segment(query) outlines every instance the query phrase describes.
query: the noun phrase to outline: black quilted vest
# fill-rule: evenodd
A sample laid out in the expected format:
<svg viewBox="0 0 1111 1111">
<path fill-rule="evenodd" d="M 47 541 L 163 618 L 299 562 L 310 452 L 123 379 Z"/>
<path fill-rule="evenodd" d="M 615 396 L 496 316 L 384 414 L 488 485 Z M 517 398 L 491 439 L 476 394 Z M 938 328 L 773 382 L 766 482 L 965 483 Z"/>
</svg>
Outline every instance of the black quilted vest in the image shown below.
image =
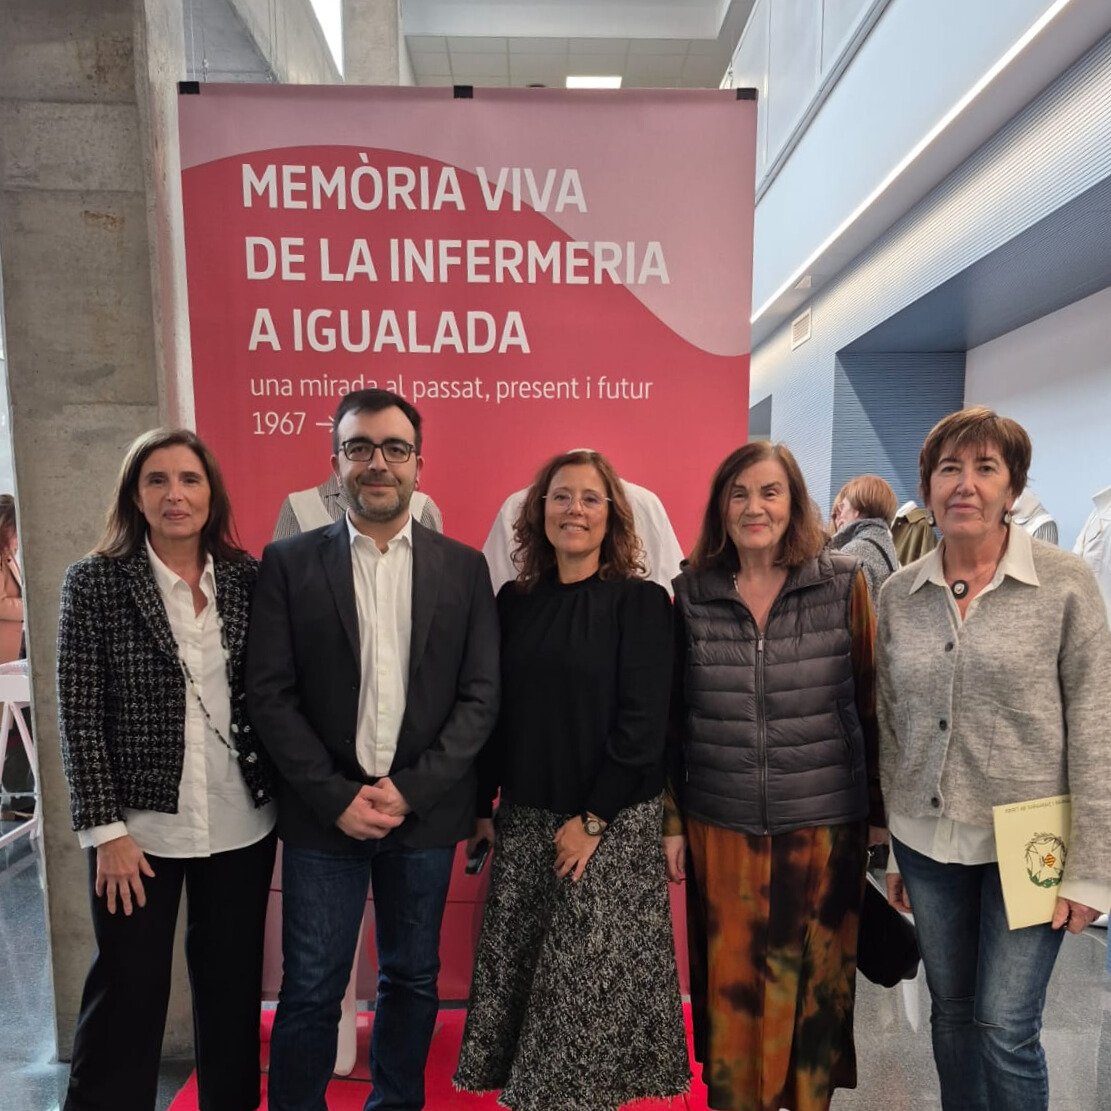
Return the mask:
<svg viewBox="0 0 1111 1111">
<path fill-rule="evenodd" d="M 683 781 L 677 784 L 685 814 L 705 822 L 753 834 L 776 834 L 807 826 L 843 823 L 864 819 L 868 813 L 863 735 L 854 699 L 849 608 L 857 561 L 839 553 L 826 552 L 791 573 L 771 610 L 763 637 L 736 592 L 728 570 L 686 572 L 675 579 L 675 600 L 684 650 Z"/>
</svg>

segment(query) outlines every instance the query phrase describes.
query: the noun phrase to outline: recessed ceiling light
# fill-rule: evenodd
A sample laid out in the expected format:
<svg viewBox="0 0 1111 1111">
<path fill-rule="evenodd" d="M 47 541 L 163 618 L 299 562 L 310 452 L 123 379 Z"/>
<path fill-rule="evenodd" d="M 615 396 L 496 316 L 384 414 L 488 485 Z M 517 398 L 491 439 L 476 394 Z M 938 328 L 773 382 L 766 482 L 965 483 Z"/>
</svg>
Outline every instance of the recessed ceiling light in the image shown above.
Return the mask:
<svg viewBox="0 0 1111 1111">
<path fill-rule="evenodd" d="M 575 88 L 614 89 L 622 87 L 622 76 L 579 76 L 571 75 L 566 77 L 566 88 Z"/>
</svg>

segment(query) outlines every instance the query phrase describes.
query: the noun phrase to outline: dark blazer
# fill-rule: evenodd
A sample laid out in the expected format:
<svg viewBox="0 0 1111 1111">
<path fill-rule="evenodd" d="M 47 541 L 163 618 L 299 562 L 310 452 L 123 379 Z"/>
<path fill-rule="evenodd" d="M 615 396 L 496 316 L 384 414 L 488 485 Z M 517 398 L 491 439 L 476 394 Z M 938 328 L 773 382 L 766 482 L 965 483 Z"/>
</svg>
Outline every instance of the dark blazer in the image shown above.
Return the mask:
<svg viewBox="0 0 1111 1111">
<path fill-rule="evenodd" d="M 62 758 L 69 786 L 74 829 L 83 829 L 123 820 L 123 807 L 175 814 L 183 765 L 186 691 L 171 628 L 145 546 L 128 558 L 88 556 L 69 567 L 62 589 L 58 644 L 58 695 Z M 252 557 L 237 561 L 215 560 L 216 602 L 229 652 L 232 722 L 240 769 L 257 807 L 270 799 L 271 767 L 265 752 L 260 750 L 246 712 L 243 671 L 250 603 L 258 565 Z"/>
<path fill-rule="evenodd" d="M 353 842 L 334 824 L 369 778 L 357 762 L 355 740 L 361 673 L 358 622 L 348 528 L 344 517 L 334 524 L 269 544 L 264 552 L 252 614 L 247 660 L 247 696 L 253 720 L 279 771 L 279 832 L 284 841 L 300 847 L 348 851 Z M 388 835 L 414 848 L 450 845 L 473 832 L 476 778 L 474 760 L 495 723 L 498 705 L 499 678 L 497 617 L 487 566 L 481 554 L 413 522 L 412 625 L 407 701 L 390 776 L 413 810 L 402 825 Z"/>
</svg>

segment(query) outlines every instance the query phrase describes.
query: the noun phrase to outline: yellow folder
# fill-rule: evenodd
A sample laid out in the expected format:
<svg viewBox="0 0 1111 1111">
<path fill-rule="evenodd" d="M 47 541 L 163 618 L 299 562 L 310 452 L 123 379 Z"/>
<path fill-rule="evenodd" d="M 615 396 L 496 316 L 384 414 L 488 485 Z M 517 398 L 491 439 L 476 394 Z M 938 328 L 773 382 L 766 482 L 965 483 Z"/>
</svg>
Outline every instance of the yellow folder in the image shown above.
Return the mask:
<svg viewBox="0 0 1111 1111">
<path fill-rule="evenodd" d="M 1036 924 L 1049 922 L 1052 918 L 1066 863 L 1070 830 L 1070 795 L 1060 795 L 1002 805 L 993 807 L 994 829 L 1002 889 L 1009 926 L 1012 930 Z"/>
</svg>

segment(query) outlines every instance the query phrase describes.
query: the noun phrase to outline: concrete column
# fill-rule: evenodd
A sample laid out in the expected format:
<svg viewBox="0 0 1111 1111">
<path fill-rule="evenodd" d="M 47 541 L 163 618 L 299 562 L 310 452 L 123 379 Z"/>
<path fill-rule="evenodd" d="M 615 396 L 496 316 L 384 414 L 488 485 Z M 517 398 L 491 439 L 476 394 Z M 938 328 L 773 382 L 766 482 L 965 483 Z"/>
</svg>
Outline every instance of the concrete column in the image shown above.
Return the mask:
<svg viewBox="0 0 1111 1111">
<path fill-rule="evenodd" d="M 344 80 L 349 84 L 393 85 L 413 83 L 404 77 L 412 72 L 401 30 L 400 0 L 343 0 Z"/>
<path fill-rule="evenodd" d="M 85 860 L 71 830 L 56 730 L 55 654 L 59 586 L 65 567 L 95 544 L 124 447 L 138 433 L 163 421 L 188 422 L 192 416 L 181 238 L 177 130 L 173 103 L 183 67 L 182 0 L 5 0 L 0 38 L 0 245 L 15 467 L 23 553 L 35 731 L 39 746 L 45 826 L 44 838 L 59 1055 L 67 1059 L 91 949 Z M 167 1054 L 189 1049 L 191 1026 L 185 992 L 176 991 L 164 1043 Z"/>
</svg>

